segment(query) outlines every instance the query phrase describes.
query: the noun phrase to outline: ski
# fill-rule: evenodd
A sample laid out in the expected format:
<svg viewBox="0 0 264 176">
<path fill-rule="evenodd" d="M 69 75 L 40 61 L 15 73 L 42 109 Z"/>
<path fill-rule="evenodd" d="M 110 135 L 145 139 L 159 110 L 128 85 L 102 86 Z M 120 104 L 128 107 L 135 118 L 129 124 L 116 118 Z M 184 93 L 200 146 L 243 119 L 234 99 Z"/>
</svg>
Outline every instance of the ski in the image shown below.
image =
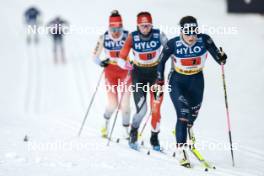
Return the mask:
<svg viewBox="0 0 264 176">
<path fill-rule="evenodd" d="M 208 171 L 210 169 L 216 169 L 216 167 L 208 162 L 209 161 L 206 161 L 199 151 L 193 146 L 192 145 L 190 149 L 192 154 L 194 155 L 204 168 L 205 171 Z"/>
</svg>

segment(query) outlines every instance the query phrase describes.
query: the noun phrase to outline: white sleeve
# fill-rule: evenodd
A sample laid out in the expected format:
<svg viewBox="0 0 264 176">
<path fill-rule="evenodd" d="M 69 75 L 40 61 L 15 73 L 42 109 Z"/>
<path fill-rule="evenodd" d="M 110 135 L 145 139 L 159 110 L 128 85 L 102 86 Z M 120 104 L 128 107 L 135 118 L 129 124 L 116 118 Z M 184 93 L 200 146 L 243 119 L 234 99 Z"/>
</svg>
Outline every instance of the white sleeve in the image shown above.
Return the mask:
<svg viewBox="0 0 264 176">
<path fill-rule="evenodd" d="M 104 37 L 105 36 L 101 35 L 98 40 L 95 48 L 93 52 L 93 58 L 100 58 L 101 53 L 103 49 L 103 45 Z"/>
</svg>

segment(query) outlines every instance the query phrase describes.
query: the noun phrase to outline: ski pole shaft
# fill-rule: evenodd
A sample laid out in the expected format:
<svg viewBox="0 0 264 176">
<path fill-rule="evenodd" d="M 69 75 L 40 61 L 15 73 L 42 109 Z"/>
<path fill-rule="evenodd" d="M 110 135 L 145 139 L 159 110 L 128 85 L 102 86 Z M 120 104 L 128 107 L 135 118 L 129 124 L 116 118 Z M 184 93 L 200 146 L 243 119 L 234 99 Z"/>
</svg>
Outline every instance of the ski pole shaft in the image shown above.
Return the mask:
<svg viewBox="0 0 264 176">
<path fill-rule="evenodd" d="M 109 146 L 111 141 L 111 139 L 113 132 L 117 119 L 119 111 L 120 108 L 122 103 L 125 91 L 123 91 L 121 95 L 120 99 L 118 103 L 117 109 L 115 115 L 113 124 L 111 129 L 110 134 L 108 138 L 107 146 Z M 128 81 L 129 81 L 130 77 L 131 71 L 129 71 L 124 81 L 124 86 L 126 86 Z"/>
<path fill-rule="evenodd" d="M 96 88 L 93 94 L 88 107 L 83 120 L 80 128 L 78 134 L 78 136 L 80 136 L 84 126 L 87 118 L 89 114 L 91 108 L 95 98 L 95 96 L 97 92 L 100 85 L 100 83 L 102 79 L 104 72 L 104 70 L 103 70 L 100 75 L 99 79 L 97 83 Z"/>
<path fill-rule="evenodd" d="M 229 138 L 231 152 L 232 162 L 233 167 L 235 166 L 234 157 L 233 146 L 232 141 L 231 128 L 230 117 L 228 105 L 227 94 L 226 87 L 225 74 L 224 70 L 224 66 L 225 65 L 221 64 L 222 75 L 223 85 L 224 92 L 225 102 L 226 111 L 227 123 Z"/>
<path fill-rule="evenodd" d="M 141 137 L 148 122 L 151 116 L 152 112 L 153 111 L 151 111 L 148 116 L 139 134 L 139 137 Z"/>
</svg>

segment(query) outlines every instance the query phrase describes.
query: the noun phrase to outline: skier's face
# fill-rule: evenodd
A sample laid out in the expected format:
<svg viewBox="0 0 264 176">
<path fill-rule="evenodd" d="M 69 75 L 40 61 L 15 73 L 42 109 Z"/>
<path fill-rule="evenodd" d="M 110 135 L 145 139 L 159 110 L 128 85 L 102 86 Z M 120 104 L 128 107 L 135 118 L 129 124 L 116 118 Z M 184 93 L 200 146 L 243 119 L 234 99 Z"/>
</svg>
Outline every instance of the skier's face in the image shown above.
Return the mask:
<svg viewBox="0 0 264 176">
<path fill-rule="evenodd" d="M 194 44 L 197 40 L 197 35 L 187 35 L 182 33 L 183 40 L 188 44 L 190 45 Z"/>
<path fill-rule="evenodd" d="M 146 35 L 148 35 L 150 32 L 152 28 L 152 24 L 140 24 L 139 23 L 138 28 L 141 34 Z"/>
<path fill-rule="evenodd" d="M 110 32 L 113 38 L 119 38 L 121 36 L 123 29 L 122 27 L 111 27 L 110 30 Z"/>
</svg>

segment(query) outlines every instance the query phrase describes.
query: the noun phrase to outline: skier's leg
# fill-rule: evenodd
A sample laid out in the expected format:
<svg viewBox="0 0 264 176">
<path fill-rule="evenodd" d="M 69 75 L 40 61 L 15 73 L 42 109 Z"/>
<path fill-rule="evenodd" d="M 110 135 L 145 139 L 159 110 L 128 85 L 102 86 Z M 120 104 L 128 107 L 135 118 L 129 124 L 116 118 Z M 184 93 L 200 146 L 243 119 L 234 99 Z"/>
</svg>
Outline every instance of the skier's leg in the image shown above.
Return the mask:
<svg viewBox="0 0 264 176">
<path fill-rule="evenodd" d="M 197 119 L 199 111 L 201 107 L 203 98 L 204 88 L 204 80 L 203 75 L 204 74 L 200 73 L 196 75 L 195 76 L 195 80 L 194 78 L 190 85 L 189 96 L 188 100 L 189 102 L 190 108 L 190 112 L 188 122 L 188 127 L 191 127 L 196 119 Z"/>
<path fill-rule="evenodd" d="M 107 94 L 107 105 L 103 116 L 105 120 L 104 126 L 102 127 L 101 132 L 103 137 L 108 137 L 109 121 L 113 113 L 117 107 L 118 105 L 118 96 L 116 87 L 112 85 L 116 85 L 117 83 L 117 82 L 114 77 L 115 76 L 111 74 L 111 71 L 110 73 L 107 67 L 105 70 L 105 83 Z"/>
<path fill-rule="evenodd" d="M 58 55 L 57 57 L 58 51 L 57 53 L 58 47 L 58 42 L 57 37 L 53 36 L 53 45 L 54 43 L 53 48 L 54 62 L 56 65 L 58 62 Z"/>
<path fill-rule="evenodd" d="M 129 91 L 129 87 L 131 84 L 131 79 L 130 79 L 126 82 L 123 81 L 126 79 L 128 73 L 126 72 L 123 73 L 120 73 L 120 77 L 121 85 L 120 85 L 122 89 L 120 93 L 121 95 L 119 96 L 123 96 L 122 99 L 121 105 L 122 117 L 122 124 L 124 128 L 124 136 L 125 138 L 129 138 L 129 132 L 130 118 L 131 114 L 130 105 L 130 98 L 131 92 Z"/>
<path fill-rule="evenodd" d="M 189 105 L 184 95 L 185 95 L 184 91 L 182 91 L 182 87 L 176 81 L 174 77 L 175 77 L 173 74 L 170 80 L 171 89 L 170 96 L 173 103 L 174 107 L 176 110 L 177 120 L 175 129 L 176 133 L 176 140 L 178 145 L 182 145 L 186 143 L 187 137 L 187 126 L 189 114 Z"/>
<path fill-rule="evenodd" d="M 150 91 L 150 95 L 151 113 L 151 117 L 152 115 L 151 122 L 151 135 L 150 142 L 154 149 L 155 150 L 160 150 L 160 145 L 158 137 L 158 135 L 160 131 L 160 117 L 161 119 L 160 110 L 163 99 L 163 93 L 162 93 L 158 96 L 157 97 L 157 92 Z"/>
<path fill-rule="evenodd" d="M 107 94 L 107 104 L 106 109 L 104 114 L 104 118 L 108 120 L 110 119 L 113 113 L 117 107 L 118 105 L 118 101 L 117 84 L 118 84 L 116 78 L 115 80 L 115 75 L 114 75 L 110 72 L 109 71 L 107 67 L 105 70 L 105 83 Z"/>
<path fill-rule="evenodd" d="M 175 125 L 176 136 L 177 146 L 176 144 L 177 150 L 177 154 L 179 161 L 180 165 L 184 166 L 185 167 L 190 167 L 190 163 L 186 147 L 187 137 L 187 128 L 189 113 L 189 104 L 187 98 L 186 100 L 187 95 L 186 91 L 187 89 L 186 85 L 187 85 L 184 79 L 182 80 L 180 75 L 177 75 L 177 73 L 173 72 L 170 78 L 170 80 L 169 84 L 171 88 L 170 96 L 176 110 L 177 118 L 176 127 Z"/>
<path fill-rule="evenodd" d="M 64 64 L 66 64 L 65 52 L 63 40 L 63 36 L 61 36 L 60 39 L 60 47 L 61 51 L 60 49 L 61 53 L 61 62 Z"/>
<path fill-rule="evenodd" d="M 31 43 L 31 33 L 27 32 L 26 40 L 28 45 Z"/>
<path fill-rule="evenodd" d="M 150 129 L 154 132 L 159 132 L 160 130 L 160 120 L 161 116 L 160 111 L 161 105 L 163 101 L 163 93 L 161 93 L 157 98 L 156 94 L 158 93 L 150 91 L 150 96 L 151 112 L 152 117 L 151 122 L 152 129 Z"/>
<path fill-rule="evenodd" d="M 134 114 L 132 122 L 132 127 L 137 128 L 139 128 L 141 122 L 145 115 L 147 111 L 146 94 L 147 93 L 142 90 L 144 89 L 138 89 L 138 91 L 133 91 L 133 95 L 136 108 L 136 114 Z"/>
<path fill-rule="evenodd" d="M 39 42 L 39 34 L 37 30 L 35 34 L 34 32 L 34 40 L 35 44 L 38 44 Z M 36 27 L 38 28 L 37 22 L 35 22 Z"/>
<path fill-rule="evenodd" d="M 28 21 L 27 22 L 26 29 L 27 27 L 26 32 L 26 38 L 28 46 L 30 44 L 31 44 L 32 37 L 33 33 L 30 29 L 29 31 L 29 28 L 33 28 L 34 27 L 31 22 L 30 20 Z"/>
<path fill-rule="evenodd" d="M 189 131 L 189 143 L 195 144 L 196 141 L 192 127 L 194 123 L 194 122 L 197 118 L 202 104 L 204 88 L 204 80 L 203 75 L 204 74 L 200 73 L 199 74 L 198 73 L 190 84 L 189 98 L 190 110 L 189 118 L 187 127 Z"/>
<path fill-rule="evenodd" d="M 123 97 L 121 105 L 122 117 L 123 117 L 122 124 L 124 126 L 129 126 L 130 120 L 130 113 L 131 115 L 130 106 L 130 92 L 128 91 L 123 91 L 125 92 L 121 92 L 123 93 Z"/>
<path fill-rule="evenodd" d="M 128 73 L 127 71 L 123 72 L 123 71 L 117 74 L 119 74 L 119 85 L 121 90 L 120 94 L 121 97 L 123 93 L 123 96 L 121 104 L 122 118 L 123 116 L 122 125 L 125 126 L 129 126 L 130 120 L 130 113 L 131 115 L 130 106 L 130 99 L 131 91 L 130 93 L 129 88 L 131 84 L 131 78 L 129 78 L 125 83 L 125 79 L 127 78 Z"/>
<path fill-rule="evenodd" d="M 133 92 L 134 100 L 136 108 L 136 112 L 133 117 L 132 124 L 131 123 L 130 139 L 129 144 L 131 148 L 137 148 L 137 143 L 138 133 L 138 129 L 142 120 L 144 117 L 147 111 L 146 97 L 146 93 L 141 86 L 143 86 L 144 85 L 140 82 L 140 78 L 133 70 L 132 75 Z"/>
</svg>

